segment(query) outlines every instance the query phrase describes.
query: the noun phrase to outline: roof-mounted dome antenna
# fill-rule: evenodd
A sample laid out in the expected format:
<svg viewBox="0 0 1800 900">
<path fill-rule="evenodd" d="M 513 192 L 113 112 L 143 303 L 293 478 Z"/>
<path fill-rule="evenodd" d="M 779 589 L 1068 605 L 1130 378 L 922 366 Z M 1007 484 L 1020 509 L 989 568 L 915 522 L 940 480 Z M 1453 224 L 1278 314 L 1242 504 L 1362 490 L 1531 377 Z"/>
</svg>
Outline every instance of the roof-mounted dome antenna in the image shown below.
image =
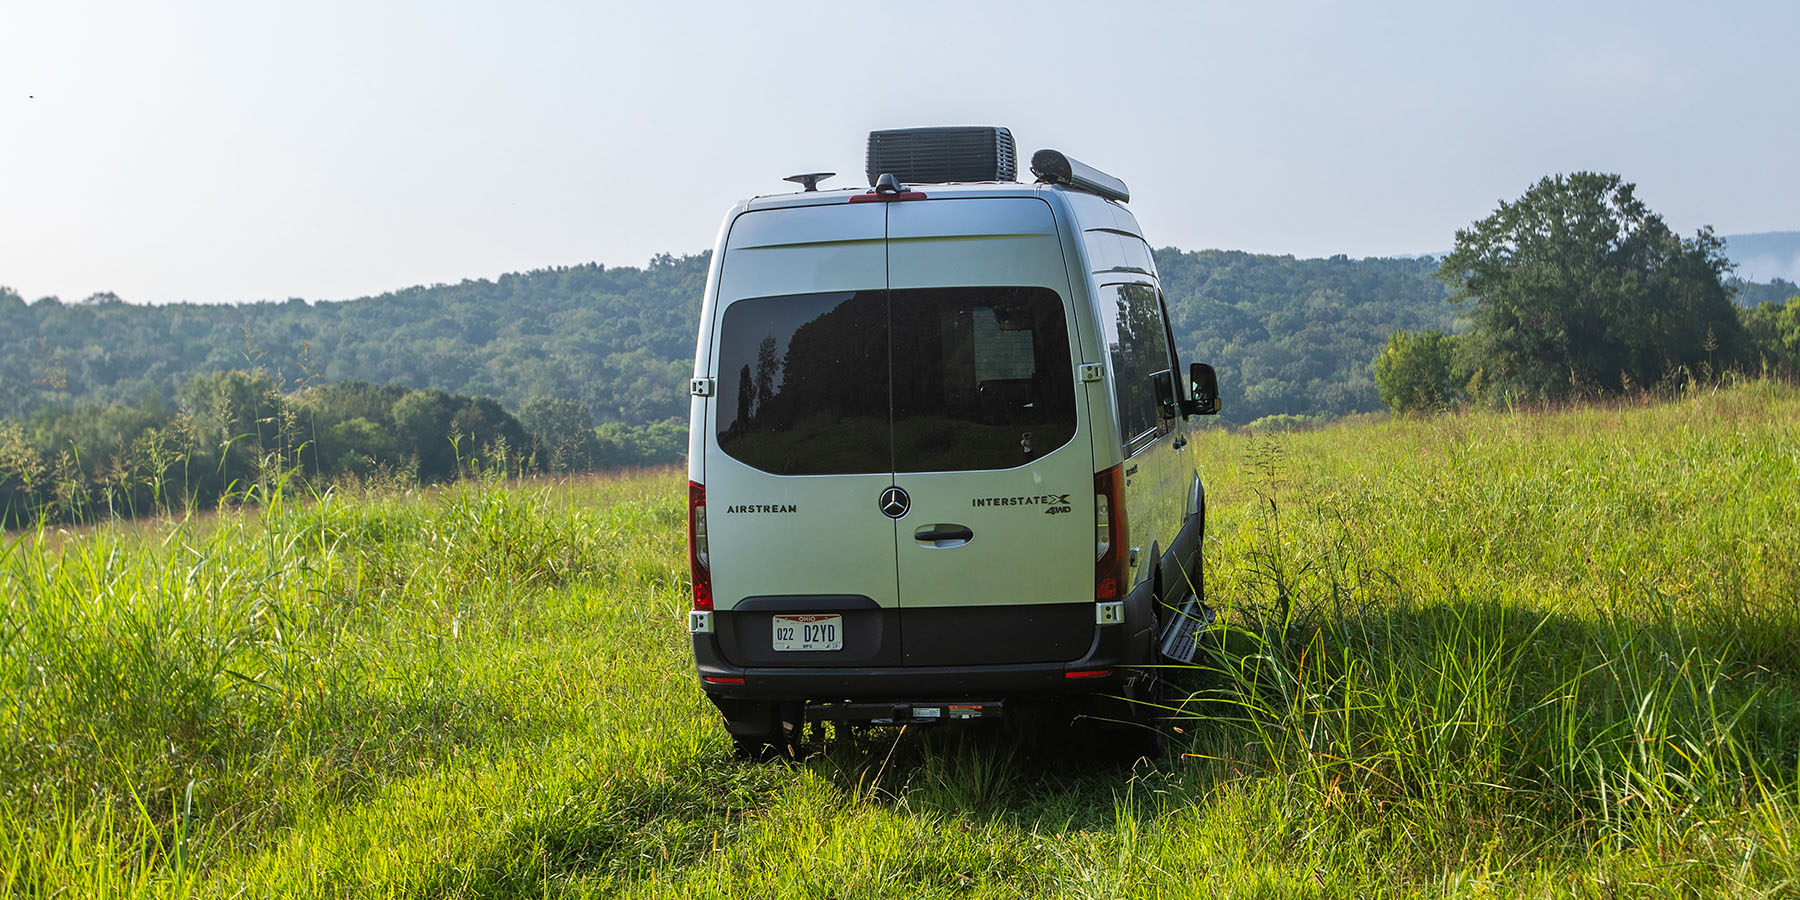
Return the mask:
<svg viewBox="0 0 1800 900">
<path fill-rule="evenodd" d="M 786 177 L 782 180 L 802 185 L 803 192 L 814 192 L 818 190 L 817 184 L 828 178 L 832 177 L 837 173 L 829 172 L 817 172 L 798 174 Z"/>
</svg>

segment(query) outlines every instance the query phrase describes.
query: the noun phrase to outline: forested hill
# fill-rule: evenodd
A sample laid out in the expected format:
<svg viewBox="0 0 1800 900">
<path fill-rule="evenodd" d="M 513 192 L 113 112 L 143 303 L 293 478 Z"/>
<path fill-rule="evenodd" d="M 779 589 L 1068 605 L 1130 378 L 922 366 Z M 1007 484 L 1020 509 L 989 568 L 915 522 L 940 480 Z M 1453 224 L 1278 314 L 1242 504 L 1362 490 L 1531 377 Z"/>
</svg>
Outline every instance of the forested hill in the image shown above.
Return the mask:
<svg viewBox="0 0 1800 900">
<path fill-rule="evenodd" d="M 0 291 L 0 417 L 15 417 L 46 406 L 106 402 L 134 403 L 151 394 L 167 399 L 195 372 L 261 367 L 290 385 L 354 379 L 494 397 L 515 411 L 539 396 L 579 400 L 598 422 L 646 423 L 685 415 L 697 310 L 705 279 L 707 256 L 664 257 L 643 268 L 581 265 L 401 291 L 345 302 L 140 306 L 103 294 L 72 305 L 45 300 L 25 305 L 14 293 Z"/>
<path fill-rule="evenodd" d="M 102 294 L 74 304 L 47 299 L 30 303 L 0 288 L 0 418 L 19 418 L 41 409 L 103 403 L 173 402 L 178 387 L 195 374 L 228 369 L 263 369 L 291 386 L 355 379 L 495 398 L 514 411 L 539 398 L 574 399 L 598 422 L 641 424 L 685 417 L 695 322 L 709 257 L 659 255 L 645 268 L 580 265 L 407 290 L 345 302 L 141 306 Z M 1183 360 L 1210 361 L 1220 369 L 1227 421 L 1242 423 L 1270 414 L 1333 415 L 1383 408 L 1372 383 L 1371 362 L 1391 331 L 1451 327 L 1453 315 L 1431 259 L 1301 259 L 1216 250 L 1186 252 L 1168 248 L 1156 252 Z"/>
<path fill-rule="evenodd" d="M 1392 331 L 1434 328 L 1450 331 L 1454 314 L 1443 285 L 1433 277 L 1435 259 L 1350 258 L 1308 259 L 1214 250 L 1186 252 L 1166 247 L 1155 254 L 1182 360 L 1210 362 L 1219 369 L 1225 420 L 1240 423 L 1275 414 L 1331 416 L 1384 409 L 1373 383 L 1371 362 Z"/>
</svg>

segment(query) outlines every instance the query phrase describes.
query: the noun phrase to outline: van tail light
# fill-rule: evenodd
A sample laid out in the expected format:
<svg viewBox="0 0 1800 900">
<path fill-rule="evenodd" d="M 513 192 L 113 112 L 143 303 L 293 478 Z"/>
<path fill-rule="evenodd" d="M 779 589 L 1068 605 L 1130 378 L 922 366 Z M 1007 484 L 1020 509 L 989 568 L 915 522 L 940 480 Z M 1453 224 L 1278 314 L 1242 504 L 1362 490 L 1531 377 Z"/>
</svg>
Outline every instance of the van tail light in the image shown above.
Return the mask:
<svg viewBox="0 0 1800 900">
<path fill-rule="evenodd" d="M 1095 598 L 1098 603 L 1119 600 L 1125 581 L 1128 555 L 1125 546 L 1127 530 L 1123 488 L 1124 484 L 1123 466 L 1119 465 L 1095 474 Z"/>
<path fill-rule="evenodd" d="M 713 604 L 707 531 L 705 489 L 703 485 L 689 481 L 688 545 L 691 581 L 693 596 L 693 609 L 701 611 L 713 610 Z"/>
</svg>

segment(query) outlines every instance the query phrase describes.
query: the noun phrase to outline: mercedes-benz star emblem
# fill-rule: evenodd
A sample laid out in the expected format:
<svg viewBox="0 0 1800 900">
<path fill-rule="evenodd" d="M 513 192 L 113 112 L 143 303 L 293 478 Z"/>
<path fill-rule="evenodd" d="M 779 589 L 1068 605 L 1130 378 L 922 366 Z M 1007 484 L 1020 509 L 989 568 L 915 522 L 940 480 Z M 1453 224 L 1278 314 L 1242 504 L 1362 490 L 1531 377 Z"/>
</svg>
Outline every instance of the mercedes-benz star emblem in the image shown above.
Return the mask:
<svg viewBox="0 0 1800 900">
<path fill-rule="evenodd" d="M 879 507 L 882 513 L 892 519 L 898 519 L 904 516 L 910 508 L 910 498 L 906 491 L 897 486 L 891 486 L 882 493 L 879 500 Z"/>
</svg>

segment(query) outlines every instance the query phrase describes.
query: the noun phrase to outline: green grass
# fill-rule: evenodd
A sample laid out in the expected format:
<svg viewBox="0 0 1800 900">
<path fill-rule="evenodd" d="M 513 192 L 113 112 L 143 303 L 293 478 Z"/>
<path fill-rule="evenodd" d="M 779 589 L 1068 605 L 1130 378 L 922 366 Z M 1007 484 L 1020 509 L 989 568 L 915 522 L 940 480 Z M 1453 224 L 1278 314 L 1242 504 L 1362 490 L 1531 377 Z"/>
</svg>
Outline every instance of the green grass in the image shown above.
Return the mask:
<svg viewBox="0 0 1800 900">
<path fill-rule="evenodd" d="M 1175 752 L 1131 768 L 1099 764 L 1050 725 L 1022 719 L 1003 730 L 882 731 L 839 739 L 799 766 L 739 763 L 693 680 L 686 644 L 681 473 L 670 471 L 560 483 L 473 482 L 434 492 L 325 495 L 186 521 L 9 535 L 0 566 L 0 894 L 22 896 L 1214 897 L 1800 896 L 1800 389 L 1756 381 L 1658 404 L 1342 424 L 1290 434 L 1204 432 L 1194 440 L 1209 485 L 1208 590 L 1225 622 L 1202 671 L 1184 672 Z"/>
</svg>

